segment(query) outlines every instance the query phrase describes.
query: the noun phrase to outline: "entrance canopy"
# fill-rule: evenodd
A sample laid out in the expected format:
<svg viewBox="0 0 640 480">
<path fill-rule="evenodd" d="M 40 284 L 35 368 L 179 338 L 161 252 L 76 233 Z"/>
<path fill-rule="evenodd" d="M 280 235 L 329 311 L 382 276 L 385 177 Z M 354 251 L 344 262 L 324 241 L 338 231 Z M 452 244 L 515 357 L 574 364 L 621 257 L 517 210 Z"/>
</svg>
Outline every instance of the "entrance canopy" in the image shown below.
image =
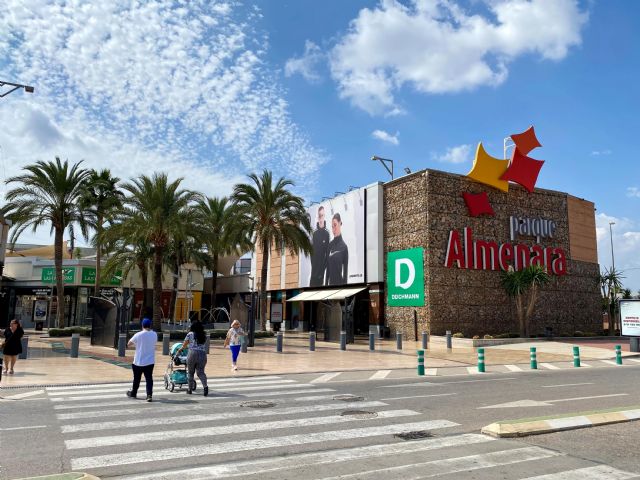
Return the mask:
<svg viewBox="0 0 640 480">
<path fill-rule="evenodd" d="M 366 289 L 368 287 L 357 287 L 355 288 L 351 288 L 328 290 L 311 290 L 303 292 L 287 300 L 287 302 L 300 301 L 310 301 L 333 300 L 341 300 L 354 295 L 359 292 Z"/>
</svg>

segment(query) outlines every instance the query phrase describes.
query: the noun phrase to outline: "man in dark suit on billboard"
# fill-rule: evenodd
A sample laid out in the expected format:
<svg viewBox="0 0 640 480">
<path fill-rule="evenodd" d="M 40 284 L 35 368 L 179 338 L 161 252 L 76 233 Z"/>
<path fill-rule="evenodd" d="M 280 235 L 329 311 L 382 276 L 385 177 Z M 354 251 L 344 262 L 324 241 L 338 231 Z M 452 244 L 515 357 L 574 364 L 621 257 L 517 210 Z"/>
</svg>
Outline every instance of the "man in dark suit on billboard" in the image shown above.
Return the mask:
<svg viewBox="0 0 640 480">
<path fill-rule="evenodd" d="M 342 237 L 341 229 L 342 223 L 340 213 L 335 213 L 332 219 L 332 228 L 333 238 L 329 244 L 326 273 L 326 285 L 343 285 L 347 284 L 348 274 L 348 248 Z"/>
<path fill-rule="evenodd" d="M 311 273 L 309 287 L 315 287 L 322 286 L 324 279 L 327 266 L 327 259 L 330 236 L 326 226 L 324 206 L 319 206 L 317 213 L 317 219 L 316 228 L 312 235 Z"/>
</svg>

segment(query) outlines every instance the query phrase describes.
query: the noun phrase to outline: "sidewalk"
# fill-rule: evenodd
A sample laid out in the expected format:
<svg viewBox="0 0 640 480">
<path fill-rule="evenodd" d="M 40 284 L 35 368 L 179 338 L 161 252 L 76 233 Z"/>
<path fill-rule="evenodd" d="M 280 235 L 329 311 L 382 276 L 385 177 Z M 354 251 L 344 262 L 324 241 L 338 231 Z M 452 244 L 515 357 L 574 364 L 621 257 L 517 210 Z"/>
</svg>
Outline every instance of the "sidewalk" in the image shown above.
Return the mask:
<svg viewBox="0 0 640 480">
<path fill-rule="evenodd" d="M 348 344 L 346 351 L 341 351 L 338 344 L 317 341 L 315 352 L 309 351 L 307 339 L 285 337 L 283 353 L 276 353 L 275 338 L 256 339 L 256 345 L 245 354 L 240 354 L 238 371 L 234 372 L 230 369 L 230 352 L 222 348 L 223 340 L 212 341 L 206 372 L 209 377 L 247 376 L 320 372 L 415 368 L 417 364 L 416 350 L 421 347 L 419 342 L 405 340 L 402 351 L 396 350 L 395 340 L 376 340 L 376 351 L 370 352 L 367 343 Z M 130 368 L 134 353 L 134 349 L 128 349 L 124 358 L 118 357 L 115 349 L 90 345 L 88 337 L 81 338 L 80 357 L 75 359 L 69 357 L 70 338 L 51 338 L 29 334 L 29 359 L 17 361 L 15 375 L 3 375 L 1 388 L 16 387 L 129 381 L 132 376 Z M 529 364 L 529 347 L 537 346 L 538 362 L 566 362 L 572 359 L 572 343 L 543 341 L 491 347 L 485 347 L 486 365 L 519 364 Z M 449 351 L 439 342 L 431 342 L 425 356 L 425 363 L 428 368 L 462 367 L 477 365 L 477 351 L 469 347 L 456 347 L 454 338 L 453 350 Z M 613 349 L 582 345 L 581 356 L 583 360 L 614 358 Z M 162 343 L 158 342 L 154 377 L 160 381 L 171 358 L 162 354 Z"/>
</svg>

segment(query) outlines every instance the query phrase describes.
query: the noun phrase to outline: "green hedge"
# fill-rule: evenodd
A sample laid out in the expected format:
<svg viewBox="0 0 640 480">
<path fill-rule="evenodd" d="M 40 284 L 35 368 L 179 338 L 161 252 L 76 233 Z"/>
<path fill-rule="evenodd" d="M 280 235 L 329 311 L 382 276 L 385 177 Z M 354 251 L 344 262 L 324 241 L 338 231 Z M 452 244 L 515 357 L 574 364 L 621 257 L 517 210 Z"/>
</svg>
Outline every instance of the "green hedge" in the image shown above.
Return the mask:
<svg viewBox="0 0 640 480">
<path fill-rule="evenodd" d="M 74 333 L 81 334 L 79 335 L 88 337 L 91 336 L 91 328 L 89 327 L 73 326 L 75 327 L 59 328 L 50 328 L 48 332 L 49 337 L 70 337 Z"/>
</svg>

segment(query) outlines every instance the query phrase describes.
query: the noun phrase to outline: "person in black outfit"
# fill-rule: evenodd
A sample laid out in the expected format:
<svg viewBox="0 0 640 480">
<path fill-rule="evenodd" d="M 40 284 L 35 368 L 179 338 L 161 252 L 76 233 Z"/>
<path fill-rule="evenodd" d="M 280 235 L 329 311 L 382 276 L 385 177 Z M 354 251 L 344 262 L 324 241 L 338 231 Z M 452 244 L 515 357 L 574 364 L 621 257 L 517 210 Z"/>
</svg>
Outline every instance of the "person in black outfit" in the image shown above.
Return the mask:
<svg viewBox="0 0 640 480">
<path fill-rule="evenodd" d="M 328 248 L 330 240 L 330 236 L 326 226 L 324 206 L 320 206 L 317 213 L 317 221 L 316 228 L 312 235 L 311 273 L 309 287 L 315 287 L 322 286 L 324 281 L 325 273 L 327 266 L 327 260 Z"/>
<path fill-rule="evenodd" d="M 6 362 L 4 366 L 4 373 L 14 374 L 14 367 L 18 357 L 22 352 L 22 344 L 21 340 L 24 334 L 24 332 L 18 320 L 14 319 L 10 323 L 9 327 L 5 330 L 4 335 L 5 339 L 3 349 L 4 361 Z"/>
<path fill-rule="evenodd" d="M 332 219 L 332 232 L 334 237 L 329 244 L 327 260 L 326 279 L 325 285 L 343 285 L 347 283 L 348 275 L 348 248 L 342 237 L 341 232 L 342 221 L 339 213 L 335 213 Z"/>
</svg>

